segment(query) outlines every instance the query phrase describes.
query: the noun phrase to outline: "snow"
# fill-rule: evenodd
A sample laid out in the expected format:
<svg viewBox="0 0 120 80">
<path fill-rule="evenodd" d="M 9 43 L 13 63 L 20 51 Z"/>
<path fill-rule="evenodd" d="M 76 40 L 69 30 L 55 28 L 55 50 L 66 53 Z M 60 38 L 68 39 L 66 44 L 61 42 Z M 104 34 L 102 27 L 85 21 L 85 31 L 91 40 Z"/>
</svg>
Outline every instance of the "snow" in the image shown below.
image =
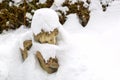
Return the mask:
<svg viewBox="0 0 120 80">
<path fill-rule="evenodd" d="M 67 16 L 67 20 L 63 26 L 58 22 L 58 18 L 56 14 L 53 10 L 46 9 L 42 9 L 35 12 L 36 15 L 34 16 L 31 29 L 28 29 L 23 26 L 22 26 L 18 29 L 14 31 L 7 31 L 9 32 L 4 31 L 4 33 L 0 34 L 0 80 L 120 80 L 120 36 L 119 38 L 120 30 L 120 25 L 119 20 L 120 22 L 120 9 L 119 11 L 120 5 L 120 1 L 118 0 L 113 1 L 108 8 L 106 12 L 102 12 L 102 11 L 97 0 L 92 0 L 91 11 L 92 9 L 90 16 L 91 16 L 90 20 L 85 28 L 84 28 L 80 25 L 76 15 L 75 14 L 71 14 Z M 43 27 L 46 31 L 51 31 L 54 27 L 59 27 L 58 45 L 40 44 L 34 41 L 33 38 L 33 32 L 37 34 Z M 47 74 L 39 65 L 39 63 L 36 58 L 35 55 L 36 50 L 38 50 L 42 52 L 42 54 L 46 60 L 51 56 L 54 57 L 56 56 L 58 58 L 60 67 L 59 68 L 57 72 L 52 74 Z M 19 47 L 23 48 L 23 44 L 22 44 L 24 40 L 30 40 L 28 39 L 32 39 L 34 44 L 30 51 L 29 52 L 29 56 L 23 63 Z M 48 27 L 50 25 L 57 25 L 53 27 L 52 26 Z M 42 25 L 46 25 L 45 26 L 41 26 L 42 20 L 43 21 Z M 50 15 L 50 18 L 46 17 Z"/>
<path fill-rule="evenodd" d="M 56 28 L 57 28 L 62 24 L 59 23 L 59 19 L 56 12 L 54 10 L 46 8 L 44 8 L 42 9 L 36 10 L 32 20 L 31 27 L 32 30 L 35 35 L 41 32 L 42 28 L 45 32 L 49 32 L 52 31 Z"/>
<path fill-rule="evenodd" d="M 79 24 L 79 20 L 76 14 L 71 14 L 67 16 L 67 20 L 64 25 L 64 26 L 67 31 L 72 33 L 76 32 L 80 32 L 83 28 L 81 24 Z M 75 27 L 70 27 L 73 26 Z"/>
<path fill-rule="evenodd" d="M 39 2 L 44 3 L 47 1 L 45 0 L 39 0 Z"/>
<path fill-rule="evenodd" d="M 16 3 L 22 2 L 21 1 L 21 0 L 12 0 Z"/>
<path fill-rule="evenodd" d="M 55 0 L 53 4 L 53 6 L 55 6 L 60 7 L 65 0 Z"/>
<path fill-rule="evenodd" d="M 32 19 L 32 15 L 30 13 L 26 13 L 26 17 L 30 19 Z"/>
</svg>

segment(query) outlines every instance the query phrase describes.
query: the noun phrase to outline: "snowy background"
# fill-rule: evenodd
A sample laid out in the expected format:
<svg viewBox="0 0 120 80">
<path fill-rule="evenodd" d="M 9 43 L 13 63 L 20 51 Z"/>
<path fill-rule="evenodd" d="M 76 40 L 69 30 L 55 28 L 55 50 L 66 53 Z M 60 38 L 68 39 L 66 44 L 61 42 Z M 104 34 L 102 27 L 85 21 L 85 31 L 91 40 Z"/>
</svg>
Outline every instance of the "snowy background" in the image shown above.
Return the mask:
<svg viewBox="0 0 120 80">
<path fill-rule="evenodd" d="M 18 29 L 15 31 L 5 31 L 1 34 L 0 35 L 0 80 L 120 80 L 120 28 L 120 0 L 114 0 L 112 3 L 111 0 L 102 0 L 100 1 L 109 2 L 110 7 L 108 7 L 106 12 L 103 12 L 101 7 L 99 3 L 100 0 L 91 0 L 90 11 L 91 9 L 90 19 L 86 27 L 84 29 L 81 25 L 76 15 L 74 14 L 67 16 L 67 20 L 64 25 L 59 27 L 62 27 L 61 32 L 61 40 L 58 46 L 54 46 L 44 45 L 42 46 L 45 46 L 43 50 L 48 51 L 48 53 L 44 54 L 42 54 L 46 57 L 50 56 L 51 54 L 49 55 L 50 51 L 51 50 L 54 48 L 56 49 L 56 55 L 59 61 L 60 66 L 57 72 L 52 74 L 48 74 L 44 71 L 43 71 L 34 55 L 35 54 L 29 54 L 28 58 L 23 62 L 19 48 L 24 40 L 28 39 L 32 39 L 32 29 L 24 28 L 26 27 L 22 26 Z M 58 6 L 65 0 L 55 0 L 54 5 L 51 7 Z M 45 47 L 51 47 L 51 49 L 50 49 Z M 37 48 L 33 47 L 33 50 Z M 37 42 L 35 45 L 37 46 Z"/>
</svg>

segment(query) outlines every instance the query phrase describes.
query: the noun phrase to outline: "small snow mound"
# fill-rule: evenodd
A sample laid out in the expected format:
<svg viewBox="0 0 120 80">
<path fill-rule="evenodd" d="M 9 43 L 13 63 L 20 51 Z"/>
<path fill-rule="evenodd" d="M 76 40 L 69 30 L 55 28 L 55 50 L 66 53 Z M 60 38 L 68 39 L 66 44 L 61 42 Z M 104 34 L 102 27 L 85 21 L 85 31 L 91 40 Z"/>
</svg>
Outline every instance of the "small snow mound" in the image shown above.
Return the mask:
<svg viewBox="0 0 120 80">
<path fill-rule="evenodd" d="M 56 45 L 44 44 L 34 43 L 30 51 L 29 52 L 33 54 L 36 54 L 37 51 L 41 52 L 42 56 L 44 57 L 45 61 L 49 60 L 50 57 L 55 58 L 56 57 L 56 53 L 58 52 L 56 52 L 58 48 Z"/>
<path fill-rule="evenodd" d="M 67 31 L 72 33 L 79 32 L 83 29 L 82 25 L 80 24 L 78 18 L 76 14 L 71 14 L 67 16 L 67 20 L 64 25 L 64 27 Z M 70 25 L 72 26 L 69 26 Z"/>
<path fill-rule="evenodd" d="M 20 45 L 19 43 L 21 49 L 24 49 L 23 42 L 26 40 L 32 40 L 33 36 L 32 38 L 32 32 L 30 31 L 28 31 L 21 35 L 22 38 L 19 40 Z"/>
<path fill-rule="evenodd" d="M 34 15 L 32 21 L 31 27 L 34 34 L 37 34 L 41 32 L 41 28 L 42 29 L 47 32 L 53 31 L 54 29 L 60 26 L 59 19 L 57 14 L 54 10 L 46 8 L 44 8 L 36 10 Z"/>
</svg>

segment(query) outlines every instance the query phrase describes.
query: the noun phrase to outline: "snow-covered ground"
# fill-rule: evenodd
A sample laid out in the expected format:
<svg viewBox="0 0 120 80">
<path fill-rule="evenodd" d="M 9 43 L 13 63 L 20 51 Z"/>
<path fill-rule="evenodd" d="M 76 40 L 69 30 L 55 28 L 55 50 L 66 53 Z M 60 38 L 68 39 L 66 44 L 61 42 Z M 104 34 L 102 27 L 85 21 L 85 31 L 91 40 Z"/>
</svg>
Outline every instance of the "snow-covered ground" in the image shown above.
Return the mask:
<svg viewBox="0 0 120 80">
<path fill-rule="evenodd" d="M 40 48 L 41 48 L 41 50 L 45 51 L 45 54 L 43 54 L 46 58 L 53 52 L 56 55 L 59 61 L 60 66 L 57 72 L 52 74 L 48 74 L 44 71 L 41 68 L 34 54 L 29 54 L 28 58 L 23 62 L 19 48 L 24 40 L 27 39 L 32 39 L 32 30 L 28 29 L 23 26 L 15 31 L 10 31 L 0 34 L 0 80 L 120 80 L 120 35 L 119 37 L 120 31 L 120 1 L 118 0 L 113 1 L 115 2 L 110 3 L 110 6 L 108 7 L 106 12 L 102 12 L 101 7 L 97 4 L 98 0 L 91 0 L 93 1 L 90 8 L 91 12 L 91 17 L 86 27 L 84 29 L 79 23 L 79 21 L 74 13 L 68 16 L 67 20 L 63 26 L 61 30 L 61 34 L 62 36 L 61 41 L 58 46 L 51 45 L 51 46 L 47 44 L 41 46 L 44 46 L 42 47 L 32 47 L 33 50 Z M 53 48 L 57 50 L 54 52 Z M 61 0 L 59 0 L 56 0 L 56 2 Z M 37 46 L 39 44 L 34 44 Z M 48 50 L 48 54 L 47 56 L 47 52 Z M 48 46 L 49 48 L 45 47 Z"/>
</svg>

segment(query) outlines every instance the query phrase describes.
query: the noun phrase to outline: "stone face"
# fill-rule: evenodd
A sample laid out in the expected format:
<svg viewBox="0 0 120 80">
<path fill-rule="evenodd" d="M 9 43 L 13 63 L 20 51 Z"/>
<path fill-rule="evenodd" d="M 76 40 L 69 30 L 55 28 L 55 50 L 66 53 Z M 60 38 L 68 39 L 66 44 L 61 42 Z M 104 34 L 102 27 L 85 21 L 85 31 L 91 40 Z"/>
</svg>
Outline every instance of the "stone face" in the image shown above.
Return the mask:
<svg viewBox="0 0 120 80">
<path fill-rule="evenodd" d="M 20 48 L 23 60 L 25 60 L 28 56 L 28 54 L 27 49 L 22 50 L 21 48 Z"/>
<path fill-rule="evenodd" d="M 39 34 L 35 35 L 34 36 L 35 41 L 42 43 L 56 44 L 57 42 L 57 38 L 56 40 L 58 33 L 58 29 L 54 29 L 52 32 L 51 30 L 49 34 L 49 32 L 44 32 L 46 31 L 42 30 L 41 31 Z"/>
<path fill-rule="evenodd" d="M 32 46 L 32 40 L 25 40 L 23 43 L 24 49 L 25 49 L 29 50 Z"/>
<path fill-rule="evenodd" d="M 57 71 L 59 66 L 57 58 L 49 58 L 49 59 L 46 63 L 43 57 L 39 51 L 37 51 L 36 54 L 36 56 L 39 61 L 40 65 L 46 72 L 50 74 L 56 72 Z"/>
</svg>

